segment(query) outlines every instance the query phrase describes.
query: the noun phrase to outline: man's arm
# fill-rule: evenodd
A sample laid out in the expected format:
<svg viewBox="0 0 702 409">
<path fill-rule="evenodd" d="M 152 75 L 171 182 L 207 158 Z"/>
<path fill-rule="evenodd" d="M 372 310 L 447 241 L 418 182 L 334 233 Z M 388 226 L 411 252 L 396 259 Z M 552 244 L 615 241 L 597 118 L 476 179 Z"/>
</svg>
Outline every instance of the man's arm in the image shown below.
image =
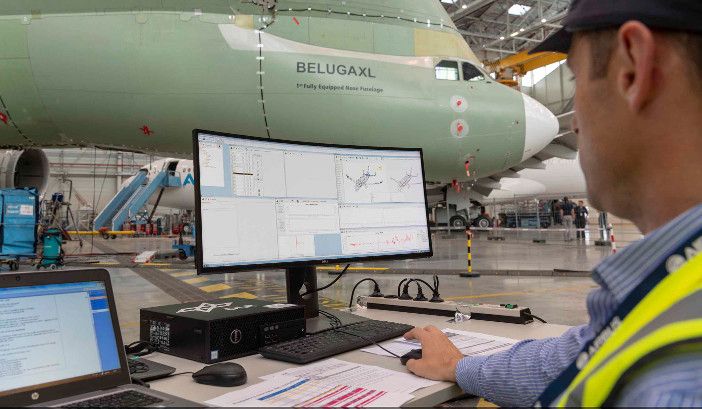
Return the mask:
<svg viewBox="0 0 702 409">
<path fill-rule="evenodd" d="M 444 334 L 436 328 L 415 329 L 405 336 L 409 339 L 417 339 L 422 341 L 422 360 L 410 360 L 407 365 L 408 369 L 417 375 L 437 380 L 456 381 L 465 392 L 483 397 L 501 406 L 523 406 L 533 404 L 546 387 L 575 359 L 585 342 L 593 337 L 593 331 L 587 326 L 573 327 L 560 337 L 540 340 L 523 341 L 506 351 L 489 356 L 469 357 L 459 359 L 456 354 L 457 350 Z"/>
</svg>

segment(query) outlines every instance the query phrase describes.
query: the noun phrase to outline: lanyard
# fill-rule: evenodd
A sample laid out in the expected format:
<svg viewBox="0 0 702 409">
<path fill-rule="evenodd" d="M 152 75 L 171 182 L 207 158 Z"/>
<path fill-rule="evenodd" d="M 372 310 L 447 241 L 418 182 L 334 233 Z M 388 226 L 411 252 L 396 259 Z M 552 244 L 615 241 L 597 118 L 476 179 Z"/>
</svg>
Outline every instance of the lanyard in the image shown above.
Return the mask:
<svg viewBox="0 0 702 409">
<path fill-rule="evenodd" d="M 693 248 L 692 244 L 698 237 L 702 239 L 702 229 L 700 229 L 677 247 L 674 251 L 663 256 L 653 271 L 647 275 L 644 279 L 626 298 L 618 307 L 604 326 L 593 339 L 585 344 L 578 355 L 578 359 L 566 368 L 545 390 L 533 406 L 539 407 L 552 406 L 559 397 L 570 385 L 581 370 L 577 367 L 584 368 L 587 363 L 611 335 L 613 331 L 638 304 L 641 300 L 672 272 L 668 268 L 668 260 L 673 254 L 682 257 L 681 261 L 686 260 L 686 249 Z M 587 360 L 581 362 L 580 356 L 587 356 Z M 673 270 L 677 270 L 681 265 L 671 266 Z M 599 343 L 598 347 L 594 347 L 595 342 Z"/>
</svg>

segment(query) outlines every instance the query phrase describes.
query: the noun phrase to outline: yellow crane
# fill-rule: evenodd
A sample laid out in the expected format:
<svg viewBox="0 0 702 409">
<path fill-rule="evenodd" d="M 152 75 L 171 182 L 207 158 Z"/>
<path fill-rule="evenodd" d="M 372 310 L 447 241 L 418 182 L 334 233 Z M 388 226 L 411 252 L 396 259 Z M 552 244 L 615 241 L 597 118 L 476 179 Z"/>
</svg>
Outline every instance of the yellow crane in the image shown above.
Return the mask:
<svg viewBox="0 0 702 409">
<path fill-rule="evenodd" d="M 496 80 L 501 83 L 515 88 L 519 85 L 514 76 L 523 76 L 527 73 L 534 70 L 568 58 L 566 54 L 551 52 L 546 52 L 530 54 L 526 51 L 521 52 L 496 61 L 488 62 L 484 63 L 486 69 L 496 73 Z"/>
</svg>

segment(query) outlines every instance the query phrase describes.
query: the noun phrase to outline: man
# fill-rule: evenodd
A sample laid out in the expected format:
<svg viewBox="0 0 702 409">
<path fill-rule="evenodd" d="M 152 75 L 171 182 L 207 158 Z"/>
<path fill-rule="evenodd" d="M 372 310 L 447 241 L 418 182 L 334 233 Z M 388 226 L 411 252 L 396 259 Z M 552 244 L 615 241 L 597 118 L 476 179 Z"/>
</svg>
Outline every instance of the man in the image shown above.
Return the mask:
<svg viewBox="0 0 702 409">
<path fill-rule="evenodd" d="M 577 229 L 577 239 L 581 239 L 581 237 L 584 241 L 586 237 L 584 229 L 585 229 L 587 223 L 587 219 L 589 215 L 589 209 L 584 205 L 584 201 L 579 200 L 577 205 L 574 210 L 575 218 L 575 226 Z"/>
<path fill-rule="evenodd" d="M 573 224 L 575 213 L 574 211 L 575 207 L 568 197 L 564 197 L 563 202 L 561 206 L 561 216 L 563 221 L 563 225 L 565 229 L 565 241 L 567 242 L 573 240 Z"/>
<path fill-rule="evenodd" d="M 559 200 L 554 200 L 552 205 L 554 218 L 554 224 L 557 224 L 562 225 L 561 208 L 561 204 Z"/>
<path fill-rule="evenodd" d="M 562 337 L 521 342 L 509 350 L 487 357 L 464 357 L 436 327 L 413 329 L 405 337 L 422 341 L 423 359 L 409 361 L 407 367 L 417 375 L 439 380 L 456 381 L 463 390 L 504 406 L 702 406 L 702 213 L 702 69 L 702 2 L 698 0 L 575 0 L 563 24 L 565 28 L 539 46 L 537 50 L 568 52 L 568 63 L 576 78 L 574 131 L 578 134 L 580 161 L 586 177 L 591 205 L 635 222 L 646 237 L 605 260 L 593 272 L 594 281 L 602 287 L 588 295 L 589 324 L 569 329 Z"/>
</svg>

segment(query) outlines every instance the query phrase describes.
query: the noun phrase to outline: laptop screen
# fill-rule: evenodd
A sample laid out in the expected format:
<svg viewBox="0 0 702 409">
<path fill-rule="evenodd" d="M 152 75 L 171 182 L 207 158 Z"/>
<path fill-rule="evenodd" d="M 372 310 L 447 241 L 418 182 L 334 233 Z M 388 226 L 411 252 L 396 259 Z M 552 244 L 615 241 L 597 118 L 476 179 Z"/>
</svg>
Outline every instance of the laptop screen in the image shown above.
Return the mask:
<svg viewBox="0 0 702 409">
<path fill-rule="evenodd" d="M 120 371 L 120 359 L 104 281 L 88 281 L 35 286 L 0 288 L 0 397 L 28 389 L 41 388 L 110 375 Z"/>
</svg>

